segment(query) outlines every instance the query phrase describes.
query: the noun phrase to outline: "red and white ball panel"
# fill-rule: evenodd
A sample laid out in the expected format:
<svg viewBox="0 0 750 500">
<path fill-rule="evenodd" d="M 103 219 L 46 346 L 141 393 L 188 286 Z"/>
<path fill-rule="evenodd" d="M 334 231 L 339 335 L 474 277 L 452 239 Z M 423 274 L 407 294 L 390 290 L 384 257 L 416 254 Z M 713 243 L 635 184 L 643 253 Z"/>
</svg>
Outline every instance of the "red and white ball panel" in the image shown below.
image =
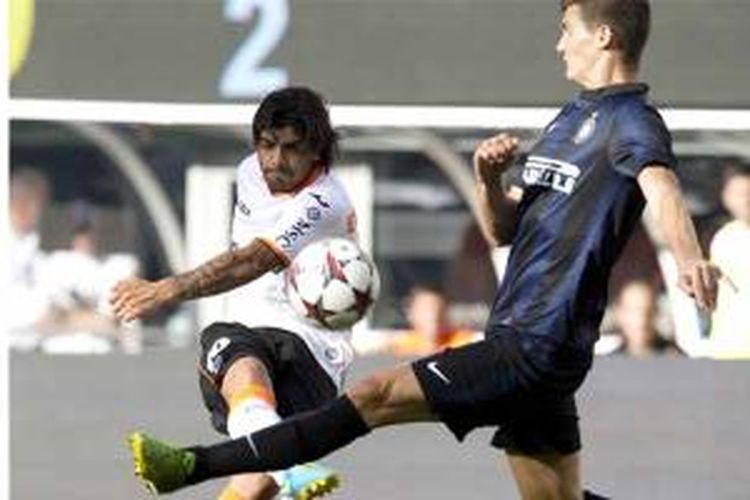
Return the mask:
<svg viewBox="0 0 750 500">
<path fill-rule="evenodd" d="M 324 310 L 329 311 L 344 311 L 355 305 L 356 299 L 354 290 L 348 283 L 333 278 L 325 287 L 322 292 L 320 300 Z"/>
<path fill-rule="evenodd" d="M 301 316 L 319 326 L 332 329 L 345 329 L 350 327 L 364 316 L 377 298 L 380 287 L 380 280 L 376 267 L 368 255 L 354 242 L 341 238 L 333 238 L 315 242 L 305 247 L 289 266 L 286 272 L 286 292 L 293 309 Z"/>
</svg>

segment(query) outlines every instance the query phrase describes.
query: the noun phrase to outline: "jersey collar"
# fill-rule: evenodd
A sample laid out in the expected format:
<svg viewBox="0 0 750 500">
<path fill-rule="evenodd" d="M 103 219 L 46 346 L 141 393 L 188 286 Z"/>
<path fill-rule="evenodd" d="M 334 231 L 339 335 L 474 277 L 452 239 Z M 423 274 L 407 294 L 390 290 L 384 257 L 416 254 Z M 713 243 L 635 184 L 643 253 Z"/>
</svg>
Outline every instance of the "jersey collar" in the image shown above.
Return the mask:
<svg viewBox="0 0 750 500">
<path fill-rule="evenodd" d="M 270 192 L 274 198 L 283 198 L 290 197 L 295 195 L 318 180 L 319 178 L 327 173 L 327 169 L 324 164 L 320 163 L 312 167 L 309 173 L 295 187 L 290 190 L 278 192 Z"/>
<path fill-rule="evenodd" d="M 580 92 L 580 97 L 585 100 L 594 101 L 600 100 L 610 96 L 615 96 L 627 94 L 638 94 L 645 95 L 649 89 L 648 85 L 644 83 L 627 83 L 623 84 L 618 84 L 601 87 L 596 89 L 584 90 Z"/>
</svg>

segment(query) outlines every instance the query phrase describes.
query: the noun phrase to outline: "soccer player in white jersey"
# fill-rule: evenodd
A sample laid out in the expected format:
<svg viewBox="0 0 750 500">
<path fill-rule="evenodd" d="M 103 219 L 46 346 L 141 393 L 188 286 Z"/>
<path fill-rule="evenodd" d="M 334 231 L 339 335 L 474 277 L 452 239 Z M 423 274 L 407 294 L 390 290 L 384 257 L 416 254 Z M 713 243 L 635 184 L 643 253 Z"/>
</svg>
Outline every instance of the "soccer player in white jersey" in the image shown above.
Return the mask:
<svg viewBox="0 0 750 500">
<path fill-rule="evenodd" d="M 308 88 L 290 87 L 271 93 L 261 102 L 251 128 L 257 152 L 241 161 L 237 171 L 237 200 L 234 210 L 231 249 L 190 271 L 153 282 L 140 279 L 123 280 L 114 287 L 111 300 L 115 314 L 124 321 L 144 317 L 167 305 L 233 290 L 229 297 L 227 322 L 210 324 L 201 334 L 200 383 L 204 401 L 211 414 L 214 428 L 234 438 L 262 429 L 298 412 L 313 409 L 335 397 L 342 388 L 344 374 L 353 357 L 348 333 L 314 327 L 294 315 L 283 292 L 282 270 L 306 244 L 329 236 L 356 239 L 356 220 L 352 205 L 342 185 L 329 172 L 338 142 L 322 98 Z M 284 471 L 233 476 L 219 498 L 223 500 L 261 500 L 281 495 L 299 499 L 316 498 L 336 488 L 340 480 L 331 470 L 318 464 L 309 464 Z"/>
</svg>

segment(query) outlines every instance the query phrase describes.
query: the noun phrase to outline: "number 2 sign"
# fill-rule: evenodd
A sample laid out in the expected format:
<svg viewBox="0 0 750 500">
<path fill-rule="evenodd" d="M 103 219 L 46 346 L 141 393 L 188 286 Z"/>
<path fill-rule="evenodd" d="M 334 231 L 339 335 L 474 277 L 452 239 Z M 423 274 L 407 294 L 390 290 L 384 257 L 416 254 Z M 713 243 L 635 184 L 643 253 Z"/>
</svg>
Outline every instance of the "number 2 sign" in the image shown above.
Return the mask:
<svg viewBox="0 0 750 500">
<path fill-rule="evenodd" d="M 238 47 L 225 67 L 219 83 L 220 96 L 227 98 L 246 98 L 261 97 L 267 93 L 287 84 L 289 75 L 283 67 L 261 67 L 265 60 L 281 41 L 288 27 L 289 19 L 288 0 L 224 0 L 224 18 L 230 22 L 241 23 L 249 23 L 257 10 L 259 18 L 253 29 Z"/>
</svg>

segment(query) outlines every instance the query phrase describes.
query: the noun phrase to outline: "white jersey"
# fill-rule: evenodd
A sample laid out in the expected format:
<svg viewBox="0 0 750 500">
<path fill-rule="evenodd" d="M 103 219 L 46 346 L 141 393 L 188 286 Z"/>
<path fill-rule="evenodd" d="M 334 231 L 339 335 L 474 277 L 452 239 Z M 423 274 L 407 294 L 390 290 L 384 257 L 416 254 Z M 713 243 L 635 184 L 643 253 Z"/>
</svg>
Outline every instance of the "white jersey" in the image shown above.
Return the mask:
<svg viewBox="0 0 750 500">
<path fill-rule="evenodd" d="M 309 243 L 328 237 L 342 237 L 356 240 L 356 220 L 352 204 L 340 182 L 331 173 L 322 173 L 309 184 L 294 194 L 273 195 L 264 180 L 256 154 L 252 155 L 242 161 L 238 167 L 236 181 L 237 188 L 231 233 L 232 245 L 245 246 L 256 238 L 264 241 L 285 260 L 290 261 Z M 227 298 L 227 320 L 240 322 L 248 327 L 269 327 L 278 328 L 294 333 L 303 339 L 314 356 L 341 390 L 345 373 L 353 358 L 353 350 L 350 344 L 351 331 L 333 331 L 315 326 L 298 317 L 291 307 L 283 290 L 284 279 L 282 272 L 270 272 L 257 279 L 232 291 Z"/>
<path fill-rule="evenodd" d="M 747 312 L 750 308 L 750 267 L 748 259 L 750 252 L 750 226 L 736 219 L 723 226 L 716 234 L 711 244 L 711 259 L 728 279 L 719 281 L 716 308 L 712 316 L 711 341 L 714 356 L 719 358 L 738 359 L 750 359 L 750 316 Z M 732 284 L 727 283 L 730 279 Z"/>
</svg>

